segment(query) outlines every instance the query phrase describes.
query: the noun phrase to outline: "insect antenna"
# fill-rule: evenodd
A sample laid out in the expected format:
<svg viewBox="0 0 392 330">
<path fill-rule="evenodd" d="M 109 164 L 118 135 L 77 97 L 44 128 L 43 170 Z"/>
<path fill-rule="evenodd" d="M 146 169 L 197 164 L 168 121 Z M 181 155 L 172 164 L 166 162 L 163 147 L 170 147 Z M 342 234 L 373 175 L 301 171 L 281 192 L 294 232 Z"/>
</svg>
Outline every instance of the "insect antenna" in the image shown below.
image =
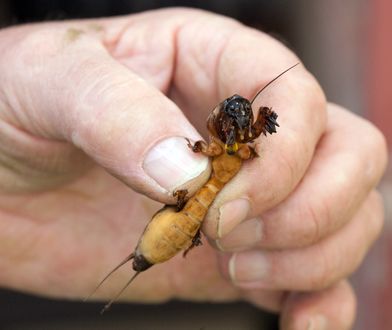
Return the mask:
<svg viewBox="0 0 392 330">
<path fill-rule="evenodd" d="M 270 81 L 260 90 L 255 95 L 250 103 L 252 105 L 255 100 L 261 93 L 263 91 L 270 85 L 280 77 L 290 70 L 294 68 L 295 67 L 301 63 L 296 63 L 296 64 L 290 67 L 282 72 Z"/>
<path fill-rule="evenodd" d="M 107 274 L 103 279 L 96 287 L 84 300 L 85 301 L 86 301 L 92 296 L 96 293 L 96 292 L 101 286 L 112 274 L 129 261 L 133 259 L 135 257 L 134 253 L 131 253 L 130 255 L 126 257 L 123 261 Z"/>
<path fill-rule="evenodd" d="M 131 283 L 141 272 L 142 271 L 137 271 L 126 284 L 118 293 L 114 298 L 107 303 L 101 311 L 100 313 L 101 315 L 108 310 L 111 306 L 120 296 Z"/>
</svg>

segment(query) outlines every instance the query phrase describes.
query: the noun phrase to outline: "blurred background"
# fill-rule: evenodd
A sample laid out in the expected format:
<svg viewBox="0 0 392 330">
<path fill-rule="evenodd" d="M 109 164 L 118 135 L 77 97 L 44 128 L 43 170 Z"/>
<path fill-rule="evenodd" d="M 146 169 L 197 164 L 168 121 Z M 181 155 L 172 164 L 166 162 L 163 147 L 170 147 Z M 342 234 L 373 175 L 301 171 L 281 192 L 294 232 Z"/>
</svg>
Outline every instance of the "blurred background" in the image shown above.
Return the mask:
<svg viewBox="0 0 392 330">
<path fill-rule="evenodd" d="M 390 89 L 392 76 L 392 44 L 390 34 L 392 30 L 392 3 L 388 0 L 331 0 L 327 1 L 285 0 L 266 1 L 246 0 L 241 1 L 229 0 L 194 1 L 158 0 L 135 1 L 129 0 L 84 0 L 76 1 L 54 0 L 0 0 L 0 27 L 29 22 L 120 15 L 169 6 L 185 6 L 201 8 L 229 16 L 271 34 L 282 41 L 297 53 L 311 72 L 317 77 L 330 101 L 340 104 L 355 112 L 372 120 L 386 135 L 390 148 L 392 141 L 392 93 Z M 246 304 L 227 304 L 217 305 L 174 302 L 161 306 L 119 305 L 103 318 L 97 315 L 101 305 L 53 301 L 2 290 L 0 294 L 0 329 L 7 329 L 112 329 L 114 325 L 116 329 L 221 329 L 277 329 L 277 317 L 262 312 Z M 392 329 L 392 208 L 392 169 L 390 166 L 380 185 L 386 204 L 386 224 L 382 237 L 371 250 L 364 263 L 352 279 L 359 300 L 358 315 L 354 330 L 375 329 Z M 367 137 L 361 135 L 359 142 Z"/>
</svg>

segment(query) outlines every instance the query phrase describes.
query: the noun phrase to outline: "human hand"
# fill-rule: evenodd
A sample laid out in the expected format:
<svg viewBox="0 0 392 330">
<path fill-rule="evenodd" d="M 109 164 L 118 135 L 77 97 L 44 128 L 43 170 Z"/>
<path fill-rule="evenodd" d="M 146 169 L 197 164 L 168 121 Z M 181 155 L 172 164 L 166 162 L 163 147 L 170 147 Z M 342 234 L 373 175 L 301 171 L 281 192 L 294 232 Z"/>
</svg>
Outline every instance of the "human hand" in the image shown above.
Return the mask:
<svg viewBox="0 0 392 330">
<path fill-rule="evenodd" d="M 133 249 L 156 205 L 122 184 L 161 202 L 171 202 L 170 192 L 194 177 L 194 182 L 186 187 L 195 189 L 208 175 L 206 158 L 189 152 L 182 138 L 175 138 L 163 144 L 158 142 L 176 136 L 198 140 L 200 136 L 182 113 L 203 133 L 206 115 L 218 102 L 234 93 L 249 97 L 273 76 L 298 61 L 294 55 L 270 37 L 225 18 L 196 11 L 172 9 L 112 19 L 50 23 L 23 26 L 0 31 L 0 43 L 5 51 L 0 57 L 1 151 L 0 184 L 4 193 L 0 196 L 0 282 L 3 286 L 48 295 L 73 298 L 84 297 L 104 274 Z M 197 300 L 231 300 L 244 298 L 262 307 L 282 312 L 283 326 L 296 328 L 316 315 L 325 315 L 333 329 L 343 328 L 353 319 L 354 301 L 347 284 L 332 284 L 352 272 L 381 228 L 381 204 L 372 191 L 382 172 L 385 162 L 384 144 L 380 134 L 366 122 L 334 106 L 327 112 L 324 98 L 317 84 L 304 68 L 298 67 L 265 91 L 256 104 L 271 106 L 279 113 L 280 133 L 259 142 L 260 158 L 248 163 L 219 196 L 205 223 L 204 231 L 226 251 L 244 249 L 233 258 L 220 257 L 221 270 L 226 276 L 229 262 L 235 285 L 224 279 L 218 269 L 214 250 L 206 244 L 196 249 L 184 261 L 180 256 L 143 274 L 122 297 L 129 300 L 160 301 L 176 297 Z M 106 299 L 112 297 L 131 275 L 128 268 L 118 272 L 96 295 Z M 218 226 L 219 206 L 238 198 L 250 201 L 250 209 L 226 220 L 223 210 Z M 264 281 L 251 284 L 238 283 L 242 279 L 253 276 L 263 265 Z M 254 232 L 262 224 L 262 241 L 256 242 Z M 295 291 L 327 288 L 323 291 L 298 295 Z M 336 310 L 336 301 L 344 301 L 345 313 Z M 358 145 L 356 136 L 367 136 L 362 146 Z M 260 215 L 263 220 L 240 221 Z M 264 266 L 269 259 L 273 268 L 269 272 Z M 244 260 L 248 255 L 250 264 L 259 266 L 252 269 Z M 283 290 L 295 293 L 283 295 Z M 357 233 L 362 239 L 353 239 Z"/>
</svg>

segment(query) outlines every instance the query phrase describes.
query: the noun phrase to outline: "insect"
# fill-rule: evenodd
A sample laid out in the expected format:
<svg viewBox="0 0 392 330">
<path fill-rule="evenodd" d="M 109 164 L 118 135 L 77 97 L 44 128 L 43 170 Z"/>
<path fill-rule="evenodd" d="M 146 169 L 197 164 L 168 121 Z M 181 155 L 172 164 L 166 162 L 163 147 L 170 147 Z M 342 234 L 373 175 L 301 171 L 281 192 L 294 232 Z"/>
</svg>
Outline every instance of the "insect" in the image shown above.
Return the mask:
<svg viewBox="0 0 392 330">
<path fill-rule="evenodd" d="M 107 278 L 122 266 L 132 260 L 132 267 L 135 273 L 115 297 L 105 305 L 101 312 L 105 312 L 139 274 L 154 265 L 169 260 L 179 252 L 184 250 L 184 257 L 190 249 L 201 244 L 200 233 L 200 228 L 210 206 L 219 192 L 239 171 L 243 162 L 258 156 L 255 150 L 250 144 L 262 134 L 271 134 L 276 133 L 278 115 L 268 107 L 260 106 L 255 121 L 251 105 L 263 90 L 288 71 L 295 67 L 298 63 L 284 71 L 274 78 L 257 93 L 251 101 L 241 96 L 236 94 L 224 100 L 209 114 L 207 121 L 207 126 L 210 136 L 210 142 L 198 141 L 192 144 L 190 140 L 186 139 L 189 148 L 196 153 L 201 153 L 212 158 L 212 172 L 208 181 L 192 196 L 188 198 L 186 189 L 175 191 L 173 195 L 177 198 L 177 205 L 166 205 L 154 215 L 146 227 L 134 251 L 104 277 L 89 297 L 105 282 Z"/>
</svg>

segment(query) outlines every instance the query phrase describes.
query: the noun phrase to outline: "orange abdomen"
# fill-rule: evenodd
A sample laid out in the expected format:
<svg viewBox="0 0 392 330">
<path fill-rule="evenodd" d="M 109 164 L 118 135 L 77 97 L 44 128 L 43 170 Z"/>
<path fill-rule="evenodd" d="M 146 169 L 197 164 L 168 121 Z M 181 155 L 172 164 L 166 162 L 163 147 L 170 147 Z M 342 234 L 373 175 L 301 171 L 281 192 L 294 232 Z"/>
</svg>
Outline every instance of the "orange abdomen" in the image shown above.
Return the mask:
<svg viewBox="0 0 392 330">
<path fill-rule="evenodd" d="M 136 255 L 142 255 L 151 264 L 161 263 L 170 259 L 180 251 L 188 248 L 199 230 L 211 204 L 212 204 L 216 196 L 223 187 L 240 169 L 242 161 L 239 157 L 228 155 L 225 153 L 213 159 L 212 164 L 213 168 L 212 175 L 205 185 L 196 192 L 196 194 L 189 199 L 181 211 L 177 212 L 175 207 L 167 206 L 162 209 L 152 218 L 140 240 L 136 249 Z"/>
</svg>

